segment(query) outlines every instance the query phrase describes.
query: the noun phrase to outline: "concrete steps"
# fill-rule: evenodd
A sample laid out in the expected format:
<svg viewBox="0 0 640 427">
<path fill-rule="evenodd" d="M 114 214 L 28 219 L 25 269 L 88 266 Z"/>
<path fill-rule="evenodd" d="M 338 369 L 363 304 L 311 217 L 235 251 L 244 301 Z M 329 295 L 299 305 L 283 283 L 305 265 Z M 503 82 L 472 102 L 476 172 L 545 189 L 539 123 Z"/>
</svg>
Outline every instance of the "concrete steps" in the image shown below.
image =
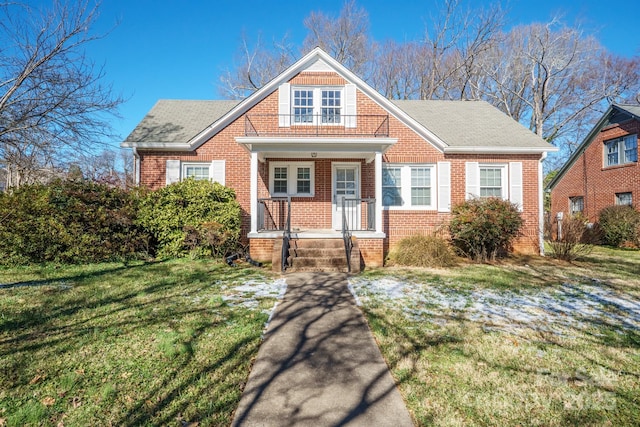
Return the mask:
<svg viewBox="0 0 640 427">
<path fill-rule="evenodd" d="M 341 238 L 311 239 L 302 239 L 299 238 L 290 240 L 290 246 L 287 259 L 287 267 L 286 272 L 348 272 L 344 243 Z M 360 252 L 357 244 L 357 240 L 353 239 L 354 245 L 351 258 L 351 272 L 360 272 Z M 274 247 L 274 261 L 273 266 L 274 270 L 279 271 L 281 263 L 279 261 L 282 250 L 282 243 L 280 240 Z"/>
</svg>

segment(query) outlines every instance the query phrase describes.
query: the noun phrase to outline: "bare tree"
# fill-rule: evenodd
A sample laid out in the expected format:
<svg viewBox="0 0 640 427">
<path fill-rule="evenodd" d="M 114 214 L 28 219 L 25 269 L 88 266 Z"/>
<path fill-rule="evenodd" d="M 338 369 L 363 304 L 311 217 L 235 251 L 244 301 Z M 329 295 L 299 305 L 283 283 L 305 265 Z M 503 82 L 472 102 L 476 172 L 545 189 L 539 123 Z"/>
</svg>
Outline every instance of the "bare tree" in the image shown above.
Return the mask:
<svg viewBox="0 0 640 427">
<path fill-rule="evenodd" d="M 59 156 L 71 148 L 78 149 L 112 134 L 109 116 L 117 115 L 117 108 L 123 99 L 113 95 L 111 86 L 103 84 L 104 72 L 85 55 L 84 46 L 100 37 L 89 32 L 97 17 L 98 4 L 90 8 L 88 0 L 77 2 L 53 1 L 49 9 L 36 9 L 25 3 L 13 2 L 0 4 L 0 126 L 0 157 L 8 162 L 8 157 L 16 158 L 16 152 L 37 162 L 39 157 L 33 153 L 55 153 Z"/>
<path fill-rule="evenodd" d="M 367 11 L 362 7 L 358 6 L 355 0 L 349 0 L 344 3 L 339 15 L 335 17 L 327 15 L 321 11 L 313 12 L 303 21 L 308 33 L 303 43 L 303 51 L 309 51 L 318 46 L 327 52 L 339 62 L 360 76 L 367 78 L 370 70 L 370 64 L 373 59 L 373 45 L 369 32 L 369 19 Z"/>
<path fill-rule="evenodd" d="M 219 92 L 227 99 L 243 99 L 262 87 L 293 63 L 296 55 L 293 47 L 288 41 L 288 37 L 284 36 L 281 40 L 272 42 L 270 46 L 265 45 L 260 34 L 253 46 L 247 35 L 243 32 L 238 51 L 235 58 L 233 68 L 225 70 L 220 78 Z"/>
</svg>

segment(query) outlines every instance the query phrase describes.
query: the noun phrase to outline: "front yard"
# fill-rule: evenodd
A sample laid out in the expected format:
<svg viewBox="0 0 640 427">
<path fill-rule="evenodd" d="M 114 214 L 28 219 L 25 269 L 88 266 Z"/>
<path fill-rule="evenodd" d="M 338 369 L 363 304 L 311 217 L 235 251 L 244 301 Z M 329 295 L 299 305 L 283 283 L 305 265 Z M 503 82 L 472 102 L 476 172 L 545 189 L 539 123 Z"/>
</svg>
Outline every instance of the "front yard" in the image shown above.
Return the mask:
<svg viewBox="0 0 640 427">
<path fill-rule="evenodd" d="M 640 417 L 640 252 L 599 248 L 590 258 L 572 265 L 548 259 L 518 259 L 493 265 L 462 265 L 446 270 L 387 268 L 350 277 L 350 286 L 358 299 L 409 408 L 419 425 L 636 425 Z M 167 262 L 0 269 L 0 425 L 40 425 L 229 425 L 260 342 L 266 320 L 286 286 L 284 279 L 258 269 L 228 266 L 209 261 L 177 260 Z"/>
<path fill-rule="evenodd" d="M 637 425 L 640 418 L 640 252 L 598 248 L 587 260 L 570 265 L 549 259 L 523 259 L 496 265 L 469 265 L 446 270 L 389 269 L 370 272 L 350 280 L 350 286 L 360 301 L 377 340 L 412 414 L 420 425 Z"/>
</svg>

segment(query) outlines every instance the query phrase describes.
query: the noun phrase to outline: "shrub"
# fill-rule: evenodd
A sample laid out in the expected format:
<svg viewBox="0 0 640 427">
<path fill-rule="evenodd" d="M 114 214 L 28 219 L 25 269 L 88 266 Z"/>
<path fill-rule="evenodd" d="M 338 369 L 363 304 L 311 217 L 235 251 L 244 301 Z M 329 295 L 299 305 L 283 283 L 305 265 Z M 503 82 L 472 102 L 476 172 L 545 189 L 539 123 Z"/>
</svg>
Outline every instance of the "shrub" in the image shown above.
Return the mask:
<svg viewBox="0 0 640 427">
<path fill-rule="evenodd" d="M 139 208 L 139 224 L 153 236 L 153 243 L 157 255 L 169 257 L 191 255 L 210 255 L 214 256 L 223 255 L 232 250 L 238 245 L 241 225 L 241 211 L 233 190 L 216 183 L 200 180 L 188 179 L 147 194 L 141 198 Z"/>
<path fill-rule="evenodd" d="M 3 264 L 20 264 L 49 261 L 73 263 L 103 261 L 136 257 L 147 248 L 148 236 L 135 225 L 136 210 L 134 197 L 124 190 L 88 181 L 63 181 L 59 180 L 45 185 L 41 184 L 22 186 L 11 193 L 0 195 L 0 257 Z"/>
<path fill-rule="evenodd" d="M 630 244 L 638 246 L 640 238 L 640 213 L 634 207 L 626 205 L 617 205 L 604 208 L 599 214 L 599 226 L 601 230 L 604 243 L 613 246 L 620 246 L 624 244 Z"/>
<path fill-rule="evenodd" d="M 557 239 L 549 241 L 549 244 L 553 257 L 568 261 L 572 261 L 583 255 L 587 255 L 591 252 L 593 243 L 596 243 L 597 237 L 597 232 L 592 225 L 591 228 L 584 219 L 578 215 L 564 217 L 562 224 L 562 232 L 559 233 L 556 225 L 555 234 Z"/>
<path fill-rule="evenodd" d="M 447 267 L 455 265 L 455 256 L 448 242 L 440 237 L 432 235 L 414 235 L 402 239 L 390 252 L 388 256 L 388 260 L 390 264 L 395 265 L 422 267 Z"/>
<path fill-rule="evenodd" d="M 506 255 L 511 248 L 513 240 L 518 236 L 523 221 L 516 205 L 499 198 L 475 198 L 455 206 L 452 211 L 452 218 L 449 225 L 451 240 L 455 248 L 462 254 L 474 260 L 482 262 Z"/>
</svg>

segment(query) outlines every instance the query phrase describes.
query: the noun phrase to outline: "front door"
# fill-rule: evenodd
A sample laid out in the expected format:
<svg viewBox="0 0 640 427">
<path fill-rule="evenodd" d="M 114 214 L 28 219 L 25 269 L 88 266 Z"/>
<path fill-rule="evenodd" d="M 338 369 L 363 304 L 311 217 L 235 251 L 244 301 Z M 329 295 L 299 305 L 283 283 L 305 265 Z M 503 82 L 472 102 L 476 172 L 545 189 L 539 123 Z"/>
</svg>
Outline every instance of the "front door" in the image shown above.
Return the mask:
<svg viewBox="0 0 640 427">
<path fill-rule="evenodd" d="M 350 230 L 356 230 L 360 228 L 360 203 L 349 202 L 348 199 L 360 198 L 360 183 L 359 179 L 360 173 L 360 164 L 349 163 L 345 164 L 333 163 L 333 187 L 332 208 L 333 212 L 332 219 L 334 229 L 338 230 L 342 230 L 343 212 L 343 199 L 347 198 L 344 211 Z"/>
</svg>

